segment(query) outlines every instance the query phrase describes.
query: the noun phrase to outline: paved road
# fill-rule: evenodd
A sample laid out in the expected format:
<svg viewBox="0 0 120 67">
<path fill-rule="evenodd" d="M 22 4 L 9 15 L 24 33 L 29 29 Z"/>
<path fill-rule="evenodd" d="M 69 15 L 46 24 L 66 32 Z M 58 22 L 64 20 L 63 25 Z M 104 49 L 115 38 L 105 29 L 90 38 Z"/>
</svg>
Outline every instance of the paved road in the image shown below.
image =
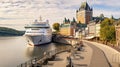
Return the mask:
<svg viewBox="0 0 120 67">
<path fill-rule="evenodd" d="M 86 42 L 83 43 L 86 44 L 92 48 L 93 50 L 93 52 L 90 65 L 88 66 L 91 67 L 110 67 L 110 66 L 103 51 L 90 43 Z"/>
</svg>

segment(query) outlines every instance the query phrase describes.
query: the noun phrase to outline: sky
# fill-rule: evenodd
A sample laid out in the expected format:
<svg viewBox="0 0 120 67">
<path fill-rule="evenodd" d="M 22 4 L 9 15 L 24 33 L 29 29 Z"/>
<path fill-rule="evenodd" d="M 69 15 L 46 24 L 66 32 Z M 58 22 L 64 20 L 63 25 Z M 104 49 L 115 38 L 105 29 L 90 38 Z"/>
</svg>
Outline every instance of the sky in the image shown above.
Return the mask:
<svg viewBox="0 0 120 67">
<path fill-rule="evenodd" d="M 35 19 L 39 19 L 40 16 L 42 16 L 42 19 L 45 20 L 49 20 L 50 25 L 51 25 L 56 22 L 57 22 L 61 23 L 64 19 L 66 17 L 72 20 L 73 17 L 76 17 L 76 10 L 79 9 L 80 6 L 82 2 L 87 2 L 90 6 L 91 7 L 93 8 L 93 15 L 94 17 L 98 16 L 102 13 L 107 17 L 111 17 L 112 14 L 115 18 L 120 18 L 120 5 L 119 0 L 0 0 L 0 24 L 25 24 L 32 23 Z"/>
</svg>

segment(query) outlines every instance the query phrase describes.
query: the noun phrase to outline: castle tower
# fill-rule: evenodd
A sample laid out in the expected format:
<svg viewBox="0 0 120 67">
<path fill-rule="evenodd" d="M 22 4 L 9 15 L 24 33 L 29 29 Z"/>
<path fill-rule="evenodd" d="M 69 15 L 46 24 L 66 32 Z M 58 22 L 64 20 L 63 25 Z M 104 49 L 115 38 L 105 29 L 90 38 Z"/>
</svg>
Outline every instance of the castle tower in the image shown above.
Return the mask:
<svg viewBox="0 0 120 67">
<path fill-rule="evenodd" d="M 76 16 L 78 24 L 79 23 L 85 24 L 89 24 L 87 23 L 92 20 L 92 16 L 93 12 L 92 7 L 91 9 L 87 2 L 83 2 L 80 8 L 78 8 L 80 9 L 76 11 Z"/>
</svg>

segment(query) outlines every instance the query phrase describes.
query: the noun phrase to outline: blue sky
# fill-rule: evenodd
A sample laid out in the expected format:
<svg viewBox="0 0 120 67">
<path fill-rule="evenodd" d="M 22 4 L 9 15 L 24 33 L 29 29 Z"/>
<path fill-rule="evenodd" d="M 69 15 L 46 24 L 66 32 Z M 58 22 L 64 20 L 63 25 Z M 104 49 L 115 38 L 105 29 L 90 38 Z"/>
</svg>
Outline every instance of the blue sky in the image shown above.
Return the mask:
<svg viewBox="0 0 120 67">
<path fill-rule="evenodd" d="M 55 22 L 62 22 L 65 16 L 66 17 L 71 19 L 76 16 L 76 10 L 80 8 L 81 3 L 87 1 L 89 5 L 93 8 L 93 16 L 99 16 L 102 12 L 106 17 L 110 17 L 112 15 L 116 18 L 120 18 L 120 5 L 119 0 L 0 0 L 0 24 L 26 24 L 30 22 L 32 22 L 36 19 L 38 19 L 40 15 L 43 17 L 43 20 L 47 19 L 49 20 L 51 25 Z"/>
</svg>

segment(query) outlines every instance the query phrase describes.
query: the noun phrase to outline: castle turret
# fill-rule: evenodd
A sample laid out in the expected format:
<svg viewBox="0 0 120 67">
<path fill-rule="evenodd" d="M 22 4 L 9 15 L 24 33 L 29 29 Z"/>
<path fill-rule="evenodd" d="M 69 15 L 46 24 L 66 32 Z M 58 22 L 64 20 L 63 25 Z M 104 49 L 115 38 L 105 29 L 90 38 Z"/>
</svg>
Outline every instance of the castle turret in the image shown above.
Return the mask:
<svg viewBox="0 0 120 67">
<path fill-rule="evenodd" d="M 91 8 L 90 7 L 87 2 L 83 2 L 79 9 L 76 11 L 76 15 L 77 21 L 78 23 L 87 24 L 88 24 L 88 22 L 92 20 L 93 9 Z"/>
</svg>

